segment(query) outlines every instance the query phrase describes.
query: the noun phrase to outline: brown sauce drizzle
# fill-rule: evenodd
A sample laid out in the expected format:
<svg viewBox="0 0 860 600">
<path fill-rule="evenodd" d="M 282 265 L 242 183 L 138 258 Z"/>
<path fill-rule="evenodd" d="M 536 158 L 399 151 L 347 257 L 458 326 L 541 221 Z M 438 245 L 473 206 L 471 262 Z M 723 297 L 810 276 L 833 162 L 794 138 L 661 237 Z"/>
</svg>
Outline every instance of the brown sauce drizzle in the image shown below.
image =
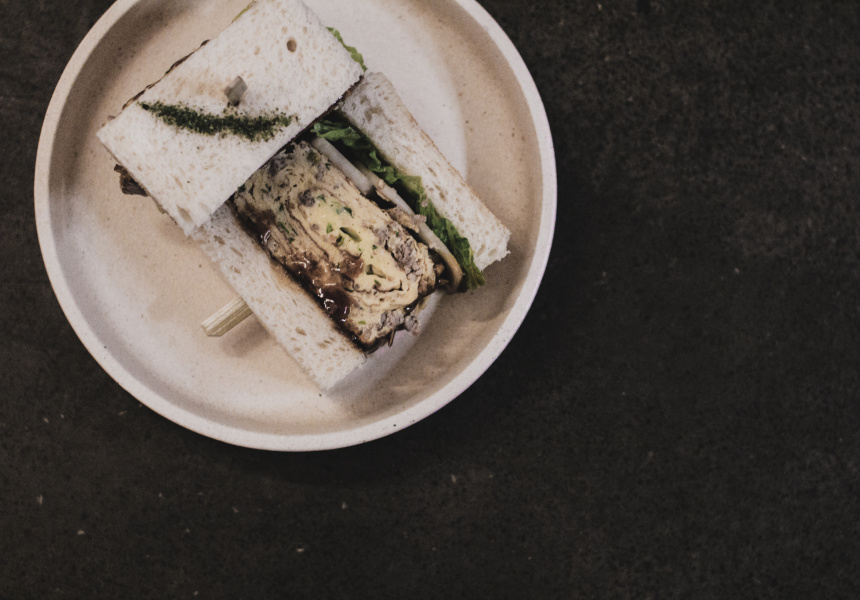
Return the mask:
<svg viewBox="0 0 860 600">
<path fill-rule="evenodd" d="M 340 268 L 313 259 L 305 253 L 295 249 L 289 244 L 282 246 L 283 254 L 276 257 L 272 251 L 272 232 L 277 228 L 275 215 L 268 211 L 252 211 L 250 205 L 247 211 L 239 210 L 231 199 L 229 205 L 243 227 L 271 257 L 273 261 L 317 299 L 318 303 L 347 336 L 359 347 L 366 351 L 373 350 L 360 342 L 357 336 L 345 326 L 353 303 L 344 288 L 346 279 L 352 280 L 364 270 L 364 262 L 359 258 L 349 257 Z"/>
</svg>

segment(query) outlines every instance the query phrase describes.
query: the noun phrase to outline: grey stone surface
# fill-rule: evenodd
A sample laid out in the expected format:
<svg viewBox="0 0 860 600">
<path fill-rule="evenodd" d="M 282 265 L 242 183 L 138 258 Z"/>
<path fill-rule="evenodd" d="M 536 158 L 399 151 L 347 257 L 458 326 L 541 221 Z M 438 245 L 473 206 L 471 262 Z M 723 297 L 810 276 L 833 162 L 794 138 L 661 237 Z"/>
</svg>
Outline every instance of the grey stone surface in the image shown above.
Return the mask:
<svg viewBox="0 0 860 600">
<path fill-rule="evenodd" d="M 232 447 L 186 431 L 150 411 L 116 385 L 83 348 L 60 310 L 42 265 L 33 216 L 33 171 L 41 121 L 61 71 L 85 33 L 110 2 L 0 1 L 0 120 L 2 124 L 0 310 L 0 598 L 765 598 L 856 598 L 860 592 L 860 271 L 857 230 L 860 167 L 860 4 L 853 2 L 480 0 L 519 48 L 544 98 L 556 143 L 559 177 L 558 227 L 546 279 L 520 332 L 485 376 L 441 412 L 393 436 L 360 447 L 312 454 L 275 454 Z"/>
</svg>

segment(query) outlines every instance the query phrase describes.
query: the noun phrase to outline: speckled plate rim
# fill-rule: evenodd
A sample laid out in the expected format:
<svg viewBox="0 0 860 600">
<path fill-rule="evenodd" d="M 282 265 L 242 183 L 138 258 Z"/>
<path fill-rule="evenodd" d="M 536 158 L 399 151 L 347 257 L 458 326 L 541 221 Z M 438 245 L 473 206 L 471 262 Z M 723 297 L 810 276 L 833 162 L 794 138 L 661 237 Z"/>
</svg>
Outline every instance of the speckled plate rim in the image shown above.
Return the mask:
<svg viewBox="0 0 860 600">
<path fill-rule="evenodd" d="M 502 353 L 522 323 L 534 300 L 548 262 L 556 222 L 557 190 L 555 156 L 549 123 L 537 88 L 521 56 L 503 30 L 476 0 L 454 0 L 489 37 L 506 61 L 525 99 L 535 135 L 541 168 L 540 179 L 542 186 L 541 213 L 537 243 L 519 295 L 495 335 L 464 369 L 447 384 L 421 401 L 398 413 L 352 429 L 323 433 L 286 435 L 252 431 L 211 420 L 182 408 L 155 392 L 133 375 L 107 348 L 89 324 L 70 288 L 60 263 L 49 206 L 54 140 L 66 102 L 77 78 L 101 39 L 139 0 L 120 0 L 110 7 L 82 41 L 62 74 L 45 115 L 37 153 L 34 187 L 36 223 L 39 242 L 50 281 L 63 311 L 82 343 L 105 371 L 130 394 L 157 413 L 186 428 L 208 437 L 239 446 L 276 451 L 313 451 L 348 447 L 380 438 L 409 426 L 436 412 L 470 387 Z"/>
</svg>

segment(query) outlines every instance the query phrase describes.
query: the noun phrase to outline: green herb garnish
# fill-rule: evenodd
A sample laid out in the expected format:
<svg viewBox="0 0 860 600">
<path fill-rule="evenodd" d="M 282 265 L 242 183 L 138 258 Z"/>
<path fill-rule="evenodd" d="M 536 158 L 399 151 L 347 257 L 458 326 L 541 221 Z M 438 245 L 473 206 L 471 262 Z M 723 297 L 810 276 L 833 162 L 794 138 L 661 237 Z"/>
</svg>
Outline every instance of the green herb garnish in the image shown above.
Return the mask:
<svg viewBox="0 0 860 600">
<path fill-rule="evenodd" d="M 335 213 L 339 215 L 344 213 L 345 212 L 352 216 L 353 212 L 351 208 L 343 206 L 344 205 L 338 204 L 337 204 L 335 208 Z"/>
<path fill-rule="evenodd" d="M 184 104 L 171 105 L 160 102 L 151 103 L 139 102 L 142 108 L 152 113 L 167 124 L 204 135 L 230 134 L 245 138 L 252 141 L 266 141 L 272 139 L 278 130 L 287 126 L 292 122 L 293 117 L 281 114 L 251 116 L 232 114 L 227 108 L 220 114 L 209 114 L 201 112 Z"/>
<path fill-rule="evenodd" d="M 288 241 L 292 243 L 295 239 L 296 233 L 293 229 L 284 223 L 278 220 L 277 226 L 284 234 L 287 237 Z"/>
<path fill-rule="evenodd" d="M 339 230 L 346 234 L 356 242 L 360 242 L 361 238 L 359 234 L 353 229 L 349 227 L 341 227 Z"/>
</svg>

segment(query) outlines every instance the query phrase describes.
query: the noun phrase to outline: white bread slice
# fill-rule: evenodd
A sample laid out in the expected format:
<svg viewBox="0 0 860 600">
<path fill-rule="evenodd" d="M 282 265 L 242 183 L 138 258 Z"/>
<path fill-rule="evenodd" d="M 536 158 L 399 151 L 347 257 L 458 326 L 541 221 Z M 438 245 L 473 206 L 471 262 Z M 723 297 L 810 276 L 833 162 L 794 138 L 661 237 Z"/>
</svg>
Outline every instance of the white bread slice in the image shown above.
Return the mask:
<svg viewBox="0 0 860 600">
<path fill-rule="evenodd" d="M 290 354 L 322 389 L 328 389 L 366 361 L 366 357 L 336 326 L 310 295 L 264 252 L 253 238 L 245 232 L 229 207 L 225 205 L 219 208 L 205 224 L 192 232 L 190 237 L 219 268 L 227 281 L 244 300 L 261 323 Z"/>
<path fill-rule="evenodd" d="M 390 81 L 381 73 L 369 72 L 338 107 L 339 111 L 368 137 L 386 161 L 405 174 L 420 176 L 427 195 L 440 214 L 452 222 L 460 234 L 468 239 L 473 250 L 476 265 L 482 270 L 508 253 L 507 244 L 511 233 L 492 213 L 475 194 L 455 168 L 448 162 L 403 103 Z"/>
<path fill-rule="evenodd" d="M 361 76 L 362 69 L 309 8 L 299 0 L 256 0 L 224 31 L 177 66 L 103 127 L 96 135 L 114 157 L 144 189 L 182 228 L 186 235 L 207 220 L 253 172 L 283 146 L 340 99 Z M 218 115 L 228 106 L 224 89 L 239 75 L 249 86 L 234 114 L 250 116 L 289 115 L 293 120 L 268 140 L 255 142 L 233 134 L 207 135 L 167 124 L 139 103 L 183 104 L 205 114 Z"/>
</svg>

